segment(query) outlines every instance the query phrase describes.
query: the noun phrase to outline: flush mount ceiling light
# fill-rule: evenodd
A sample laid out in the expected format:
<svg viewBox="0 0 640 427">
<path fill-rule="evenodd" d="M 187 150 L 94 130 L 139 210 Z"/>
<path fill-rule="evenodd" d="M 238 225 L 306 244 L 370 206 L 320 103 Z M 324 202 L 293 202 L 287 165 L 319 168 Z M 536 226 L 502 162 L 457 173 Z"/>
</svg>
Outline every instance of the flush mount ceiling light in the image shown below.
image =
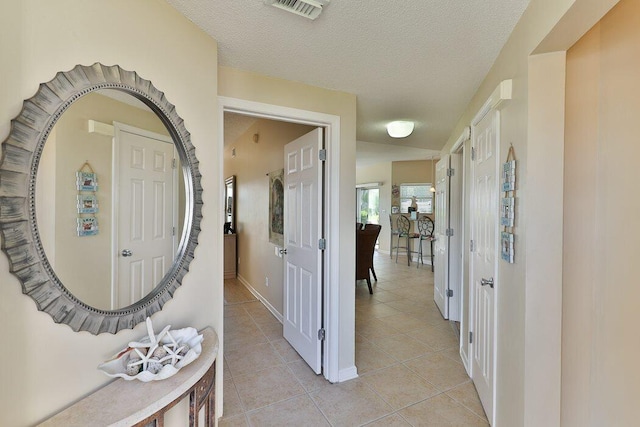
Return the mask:
<svg viewBox="0 0 640 427">
<path fill-rule="evenodd" d="M 265 3 L 301 16 L 314 20 L 319 16 L 322 11 L 324 6 L 328 4 L 330 0 L 264 0 Z"/>
<path fill-rule="evenodd" d="M 413 132 L 414 126 L 414 122 L 408 121 L 394 121 L 386 124 L 387 131 L 390 136 L 394 138 L 404 138 L 408 136 Z"/>
</svg>

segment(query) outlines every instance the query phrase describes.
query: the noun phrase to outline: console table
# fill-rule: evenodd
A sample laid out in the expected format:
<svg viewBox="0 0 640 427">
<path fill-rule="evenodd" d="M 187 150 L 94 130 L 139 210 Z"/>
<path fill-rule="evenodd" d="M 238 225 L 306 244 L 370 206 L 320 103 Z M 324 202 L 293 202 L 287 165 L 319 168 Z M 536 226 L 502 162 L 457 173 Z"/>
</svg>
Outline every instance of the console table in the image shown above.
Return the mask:
<svg viewBox="0 0 640 427">
<path fill-rule="evenodd" d="M 237 234 L 224 234 L 224 279 L 231 279 L 236 278 L 237 274 Z"/>
<path fill-rule="evenodd" d="M 163 426 L 164 413 L 189 395 L 189 426 L 198 426 L 198 414 L 201 408 L 205 407 L 205 425 L 211 427 L 215 426 L 215 391 L 216 357 L 218 350 L 218 336 L 210 327 L 201 331 L 203 335 L 202 350 L 200 356 L 173 376 L 163 380 L 145 383 L 135 380 L 128 381 L 120 378 L 114 381 L 39 425 L 48 427 L 59 426 L 69 427 L 76 426 Z"/>
</svg>

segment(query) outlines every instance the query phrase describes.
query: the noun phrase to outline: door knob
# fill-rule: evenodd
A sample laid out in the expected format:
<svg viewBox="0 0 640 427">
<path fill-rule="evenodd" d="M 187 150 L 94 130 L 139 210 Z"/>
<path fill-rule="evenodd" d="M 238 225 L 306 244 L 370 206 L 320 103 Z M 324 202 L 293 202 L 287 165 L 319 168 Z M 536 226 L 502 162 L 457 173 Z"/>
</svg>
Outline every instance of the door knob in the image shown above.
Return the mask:
<svg viewBox="0 0 640 427">
<path fill-rule="evenodd" d="M 286 255 L 287 253 L 287 249 L 285 248 L 282 249 L 280 249 L 279 252 L 281 255 Z"/>
<path fill-rule="evenodd" d="M 493 278 L 487 279 L 482 278 L 481 281 L 481 285 L 484 286 L 489 285 L 492 289 L 494 286 L 494 282 Z"/>
<path fill-rule="evenodd" d="M 132 256 L 132 254 L 131 250 L 125 249 L 123 251 L 122 249 L 121 255 L 124 257 L 128 257 Z"/>
</svg>

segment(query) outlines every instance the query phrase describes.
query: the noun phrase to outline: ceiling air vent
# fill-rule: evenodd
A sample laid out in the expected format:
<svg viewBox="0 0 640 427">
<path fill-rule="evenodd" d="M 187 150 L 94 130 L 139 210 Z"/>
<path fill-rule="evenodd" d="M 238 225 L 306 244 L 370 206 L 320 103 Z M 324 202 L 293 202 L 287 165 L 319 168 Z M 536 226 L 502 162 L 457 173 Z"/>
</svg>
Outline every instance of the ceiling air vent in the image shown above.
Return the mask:
<svg viewBox="0 0 640 427">
<path fill-rule="evenodd" d="M 330 0 L 265 0 L 265 3 L 301 16 L 314 20 L 320 15 L 324 6 L 328 4 Z"/>
</svg>

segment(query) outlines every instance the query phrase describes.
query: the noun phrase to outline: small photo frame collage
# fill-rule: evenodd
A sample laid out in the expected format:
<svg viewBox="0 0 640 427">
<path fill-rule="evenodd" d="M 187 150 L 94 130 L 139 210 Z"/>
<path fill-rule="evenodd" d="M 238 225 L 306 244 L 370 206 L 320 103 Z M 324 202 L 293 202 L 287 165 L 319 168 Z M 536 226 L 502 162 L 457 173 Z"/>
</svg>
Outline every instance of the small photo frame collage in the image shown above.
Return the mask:
<svg viewBox="0 0 640 427">
<path fill-rule="evenodd" d="M 77 219 L 77 235 L 80 237 L 97 235 L 99 231 L 98 225 L 98 221 L 95 215 L 99 211 L 98 200 L 96 194 L 98 187 L 97 175 L 90 166 L 88 162 L 85 162 L 81 169 L 76 172 L 76 186 L 78 193 L 76 199 L 76 204 L 78 216 Z M 84 169 L 89 169 L 89 171 L 84 171 Z"/>
<path fill-rule="evenodd" d="M 504 228 L 501 234 L 501 258 L 508 263 L 514 263 L 514 257 L 515 251 L 514 246 L 515 236 L 513 232 L 515 224 L 515 203 L 516 199 L 515 195 L 516 187 L 516 161 L 513 146 L 510 146 L 507 160 L 502 166 L 502 190 L 505 195 L 501 198 L 500 211 L 500 225 Z"/>
</svg>

